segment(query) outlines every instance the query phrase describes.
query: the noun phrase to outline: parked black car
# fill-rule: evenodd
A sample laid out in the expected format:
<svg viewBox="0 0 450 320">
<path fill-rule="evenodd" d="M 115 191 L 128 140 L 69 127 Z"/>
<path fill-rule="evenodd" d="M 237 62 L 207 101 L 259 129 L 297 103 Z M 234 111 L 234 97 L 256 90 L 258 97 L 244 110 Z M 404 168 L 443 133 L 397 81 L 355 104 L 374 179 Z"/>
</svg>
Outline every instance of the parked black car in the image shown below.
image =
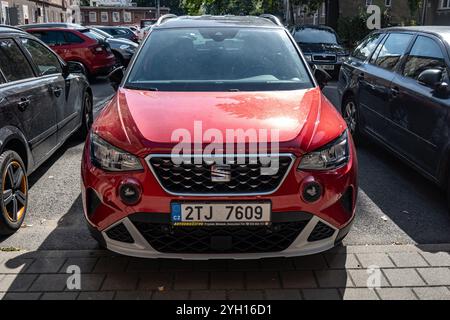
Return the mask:
<svg viewBox="0 0 450 320">
<path fill-rule="evenodd" d="M 0 173 L 2 178 L 0 182 L 1 192 L 0 235 L 11 234 L 19 228 L 23 221 L 26 213 L 28 197 L 28 187 L 27 176 L 54 153 L 72 133 L 79 131 L 82 136 L 86 135 L 93 120 L 92 93 L 84 73 L 83 66 L 77 62 L 66 63 L 42 42 L 24 31 L 15 28 L 0 26 Z"/>
<path fill-rule="evenodd" d="M 138 37 L 130 28 L 126 27 L 106 26 L 91 26 L 89 27 L 94 27 L 103 31 L 109 34 L 113 37 L 116 38 L 122 38 L 130 40 L 134 42 L 138 43 Z"/>
<path fill-rule="evenodd" d="M 112 51 L 116 57 L 118 63 L 126 67 L 129 63 L 134 54 L 138 48 L 138 44 L 133 41 L 127 39 L 115 38 L 110 35 L 102 30 L 93 27 L 89 29 L 96 33 L 103 37 L 105 42 L 109 44 Z"/>
<path fill-rule="evenodd" d="M 339 77 L 338 90 L 342 98 L 342 112 L 354 137 L 358 140 L 366 139 L 362 135 L 370 137 L 379 142 L 431 180 L 442 186 L 447 186 L 449 182 L 450 154 L 450 90 L 449 86 L 450 56 L 450 27 L 422 27 L 390 28 L 370 34 L 354 51 L 349 59 L 343 64 Z"/>
<path fill-rule="evenodd" d="M 337 76 L 342 63 L 345 61 L 348 56 L 348 52 L 341 43 L 337 34 L 332 28 L 326 26 L 310 25 L 296 26 L 292 31 L 292 34 L 295 40 L 301 49 L 307 61 L 311 64 L 326 71 L 332 75 Z"/>
</svg>

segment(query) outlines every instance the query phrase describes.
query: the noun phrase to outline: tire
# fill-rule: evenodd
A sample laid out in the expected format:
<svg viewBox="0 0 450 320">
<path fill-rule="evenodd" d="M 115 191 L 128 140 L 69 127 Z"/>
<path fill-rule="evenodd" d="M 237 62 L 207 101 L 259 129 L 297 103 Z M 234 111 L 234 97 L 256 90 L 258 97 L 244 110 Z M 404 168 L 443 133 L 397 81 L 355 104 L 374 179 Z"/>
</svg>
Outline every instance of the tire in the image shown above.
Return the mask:
<svg viewBox="0 0 450 320">
<path fill-rule="evenodd" d="M 0 169 L 1 177 L 0 184 L 1 188 L 0 203 L 1 208 L 0 219 L 0 235 L 8 235 L 12 234 L 19 229 L 23 222 L 26 214 L 28 198 L 28 182 L 24 164 L 21 158 L 15 151 L 7 150 L 0 155 Z"/>
<path fill-rule="evenodd" d="M 87 135 L 88 134 L 93 122 L 93 102 L 91 94 L 87 91 L 86 91 L 84 95 L 82 113 L 81 126 L 79 130 L 79 135 L 81 139 L 85 139 Z"/>
<path fill-rule="evenodd" d="M 360 131 L 359 122 L 358 105 L 353 96 L 349 96 L 343 101 L 341 113 L 346 123 L 355 143 L 360 142 L 361 135 Z"/>
</svg>

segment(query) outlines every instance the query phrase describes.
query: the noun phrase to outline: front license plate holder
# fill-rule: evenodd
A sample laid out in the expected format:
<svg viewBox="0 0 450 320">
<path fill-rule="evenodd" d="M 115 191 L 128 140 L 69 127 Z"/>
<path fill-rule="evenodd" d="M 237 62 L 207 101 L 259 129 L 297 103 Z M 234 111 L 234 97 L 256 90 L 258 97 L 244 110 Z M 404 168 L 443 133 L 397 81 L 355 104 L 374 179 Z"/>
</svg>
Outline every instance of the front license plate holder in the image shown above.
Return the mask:
<svg viewBox="0 0 450 320">
<path fill-rule="evenodd" d="M 271 201 L 259 202 L 250 202 L 175 202 L 171 203 L 171 223 L 175 226 L 221 226 L 244 225 L 250 226 L 265 225 L 271 225 Z"/>
</svg>

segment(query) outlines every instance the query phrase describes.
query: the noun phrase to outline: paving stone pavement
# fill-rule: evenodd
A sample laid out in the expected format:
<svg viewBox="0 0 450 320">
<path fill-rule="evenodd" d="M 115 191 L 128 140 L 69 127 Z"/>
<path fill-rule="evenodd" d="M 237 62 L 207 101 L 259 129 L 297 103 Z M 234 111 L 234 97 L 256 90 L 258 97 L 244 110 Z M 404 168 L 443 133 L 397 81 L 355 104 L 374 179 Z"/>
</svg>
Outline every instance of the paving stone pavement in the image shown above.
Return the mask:
<svg viewBox="0 0 450 320">
<path fill-rule="evenodd" d="M 321 254 L 303 257 L 253 260 L 223 260 L 193 261 L 162 259 L 141 259 L 121 256 L 103 250 L 79 251 L 38 251 L 0 252 L 0 299 L 10 300 L 25 299 L 37 300 L 114 299 L 120 300 L 129 299 L 143 300 L 154 299 L 187 300 L 227 299 L 232 300 L 301 300 L 342 300 L 387 300 L 450 299 L 450 244 L 440 245 L 342 246 Z M 78 284 L 72 270 L 80 271 L 80 290 L 72 288 Z"/>
</svg>

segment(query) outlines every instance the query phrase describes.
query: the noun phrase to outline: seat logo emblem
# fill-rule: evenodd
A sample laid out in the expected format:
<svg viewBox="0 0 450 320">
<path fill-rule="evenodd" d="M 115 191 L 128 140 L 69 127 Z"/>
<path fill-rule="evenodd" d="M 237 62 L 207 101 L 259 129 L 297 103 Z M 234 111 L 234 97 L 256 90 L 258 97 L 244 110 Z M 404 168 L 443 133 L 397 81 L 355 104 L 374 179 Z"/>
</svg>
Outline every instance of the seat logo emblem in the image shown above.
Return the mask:
<svg viewBox="0 0 450 320">
<path fill-rule="evenodd" d="M 211 181 L 214 182 L 230 182 L 231 180 L 231 166 L 229 165 L 212 165 L 211 168 Z"/>
</svg>

